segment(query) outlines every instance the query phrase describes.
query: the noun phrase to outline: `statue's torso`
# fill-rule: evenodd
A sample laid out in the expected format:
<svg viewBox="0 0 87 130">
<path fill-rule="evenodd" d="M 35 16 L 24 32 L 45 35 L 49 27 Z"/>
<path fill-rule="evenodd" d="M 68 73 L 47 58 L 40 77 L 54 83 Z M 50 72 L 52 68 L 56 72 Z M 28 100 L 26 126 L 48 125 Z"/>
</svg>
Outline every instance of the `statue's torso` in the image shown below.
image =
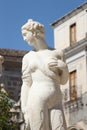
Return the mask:
<svg viewBox="0 0 87 130">
<path fill-rule="evenodd" d="M 30 96 L 32 100 L 33 96 L 37 95 L 36 97 L 38 96 L 42 98 L 43 100 L 47 100 L 48 104 L 49 109 L 50 108 L 55 105 L 54 104 L 58 103 L 58 99 L 60 100 L 59 98 L 61 95 L 59 84 L 60 80 L 60 78 L 57 71 L 56 73 L 55 73 L 50 70 L 48 66 L 48 64 L 56 55 L 55 51 L 46 50 L 42 50 L 44 51 L 34 52 L 32 51 L 27 54 L 26 57 L 27 55 L 27 60 L 28 66 L 27 70 L 30 70 L 31 75 L 32 79 L 32 83 L 30 92 Z M 48 101 L 49 98 L 49 103 Z"/>
<path fill-rule="evenodd" d="M 58 59 L 57 51 L 55 50 L 44 50 L 36 52 L 32 51 L 28 53 L 27 53 L 26 57 L 28 66 L 27 70 L 29 70 L 32 76 L 33 80 L 37 81 L 36 80 L 40 82 L 41 80 L 41 82 L 43 81 L 45 82 L 53 80 L 52 81 L 55 79 L 57 82 L 57 83 L 61 81 L 59 81 L 60 78 L 58 73 L 58 69 L 56 72 L 53 72 L 53 71 L 49 69 L 48 64 L 48 63 L 52 62 L 52 59 L 55 58 L 56 58 L 57 61 Z"/>
</svg>

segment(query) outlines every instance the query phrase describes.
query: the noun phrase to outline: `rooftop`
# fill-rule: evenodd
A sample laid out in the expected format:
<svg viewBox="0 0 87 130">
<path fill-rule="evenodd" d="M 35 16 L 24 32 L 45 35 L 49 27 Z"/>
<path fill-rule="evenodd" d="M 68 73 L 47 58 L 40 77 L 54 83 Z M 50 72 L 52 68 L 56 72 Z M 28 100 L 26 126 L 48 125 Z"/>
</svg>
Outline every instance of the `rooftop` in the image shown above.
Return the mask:
<svg viewBox="0 0 87 130">
<path fill-rule="evenodd" d="M 87 2 L 85 2 L 85 3 L 79 6 L 75 9 L 64 16 L 52 23 L 51 26 L 54 27 L 57 25 L 60 25 L 61 24 L 75 15 L 79 13 L 83 10 L 85 10 L 87 7 Z M 86 11 L 87 11 L 87 10 L 86 10 Z"/>
<path fill-rule="evenodd" d="M 21 50 L 9 49 L 4 48 L 0 48 L 0 55 L 5 56 L 17 57 L 21 57 L 25 55 L 28 51 Z"/>
</svg>

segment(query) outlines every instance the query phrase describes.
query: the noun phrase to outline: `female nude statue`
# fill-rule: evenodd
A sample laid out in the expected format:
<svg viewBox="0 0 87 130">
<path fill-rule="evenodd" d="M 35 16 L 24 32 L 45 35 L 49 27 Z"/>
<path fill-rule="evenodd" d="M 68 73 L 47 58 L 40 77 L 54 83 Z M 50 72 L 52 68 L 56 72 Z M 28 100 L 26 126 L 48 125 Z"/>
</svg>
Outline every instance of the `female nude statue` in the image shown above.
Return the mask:
<svg viewBox="0 0 87 130">
<path fill-rule="evenodd" d="M 60 89 L 60 85 L 64 85 L 67 81 L 68 79 L 68 69 L 66 64 L 64 61 L 64 57 L 63 52 L 59 52 L 58 50 L 52 49 L 49 48 L 44 39 L 45 39 L 45 35 L 44 26 L 38 22 L 34 21 L 30 19 L 26 24 L 22 26 L 22 34 L 25 41 L 30 45 L 34 46 L 35 50 L 36 51 L 31 51 L 26 54 L 23 58 L 22 65 L 22 80 L 23 82 L 21 92 L 21 108 L 24 115 L 24 117 L 26 125 L 26 130 L 66 130 L 66 125 L 63 112 L 62 105 L 62 95 Z"/>
</svg>

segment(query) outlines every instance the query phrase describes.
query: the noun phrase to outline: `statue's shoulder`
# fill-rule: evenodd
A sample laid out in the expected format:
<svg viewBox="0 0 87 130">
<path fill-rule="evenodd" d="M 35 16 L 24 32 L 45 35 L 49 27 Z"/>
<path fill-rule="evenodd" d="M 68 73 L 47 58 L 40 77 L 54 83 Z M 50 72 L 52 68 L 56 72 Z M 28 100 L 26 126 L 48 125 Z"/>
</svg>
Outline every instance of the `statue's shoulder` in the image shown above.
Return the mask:
<svg viewBox="0 0 87 130">
<path fill-rule="evenodd" d="M 33 55 L 34 51 L 31 51 L 27 52 L 24 56 L 24 58 L 31 57 L 29 56 Z"/>
<path fill-rule="evenodd" d="M 55 49 L 55 52 L 59 55 L 63 57 L 64 56 L 64 52 L 61 50 L 59 50 Z"/>
<path fill-rule="evenodd" d="M 56 58 L 60 59 L 64 60 L 65 58 L 64 51 L 56 49 L 53 50 L 55 57 L 58 57 Z"/>
<path fill-rule="evenodd" d="M 53 48 L 49 48 L 50 51 L 52 51 L 57 54 L 62 55 L 64 54 L 62 50 L 61 51 L 57 49 Z"/>
<path fill-rule="evenodd" d="M 49 50 L 53 51 L 58 54 L 63 55 L 64 55 L 64 54 L 63 50 L 59 50 L 54 48 L 49 48 Z"/>
<path fill-rule="evenodd" d="M 23 57 L 24 62 L 25 61 L 31 59 L 33 55 L 34 51 L 31 51 L 27 52 Z"/>
</svg>

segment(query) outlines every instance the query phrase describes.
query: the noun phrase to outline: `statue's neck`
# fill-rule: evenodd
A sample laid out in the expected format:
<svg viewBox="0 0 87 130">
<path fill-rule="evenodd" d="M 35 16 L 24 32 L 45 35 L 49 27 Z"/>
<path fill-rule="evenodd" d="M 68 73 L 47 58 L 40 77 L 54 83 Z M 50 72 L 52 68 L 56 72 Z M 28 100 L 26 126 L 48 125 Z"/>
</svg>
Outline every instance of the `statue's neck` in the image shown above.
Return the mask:
<svg viewBox="0 0 87 130">
<path fill-rule="evenodd" d="M 49 48 L 47 44 L 44 39 L 37 39 L 35 44 L 34 45 L 35 50 L 38 51 L 42 50 L 47 49 Z"/>
</svg>

